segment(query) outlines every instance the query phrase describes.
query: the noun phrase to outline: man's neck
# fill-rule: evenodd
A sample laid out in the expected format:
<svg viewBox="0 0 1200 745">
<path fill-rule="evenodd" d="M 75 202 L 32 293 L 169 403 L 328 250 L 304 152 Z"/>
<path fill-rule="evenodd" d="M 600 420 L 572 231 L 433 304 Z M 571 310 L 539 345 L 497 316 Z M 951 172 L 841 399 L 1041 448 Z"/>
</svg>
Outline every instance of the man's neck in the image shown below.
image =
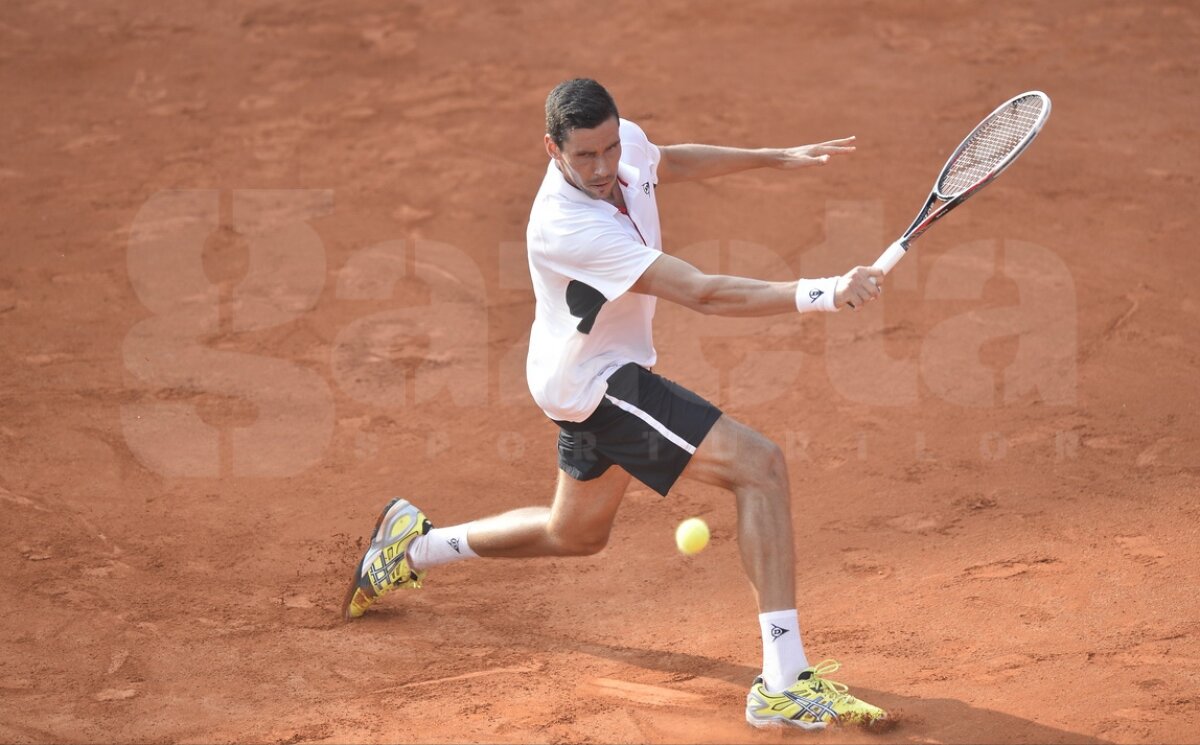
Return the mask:
<svg viewBox="0 0 1200 745">
<path fill-rule="evenodd" d="M 619 178 L 615 178 L 613 186 L 607 197 L 601 199 L 623 211 L 625 210 L 625 202 Z M 589 194 L 586 190 L 576 185 L 559 164 L 555 161 L 554 166 L 560 173 L 569 185 L 586 194 Z"/>
<path fill-rule="evenodd" d="M 615 206 L 619 209 L 625 211 L 625 202 L 622 191 L 620 180 L 614 179 L 614 183 L 608 196 L 603 200 Z"/>
</svg>

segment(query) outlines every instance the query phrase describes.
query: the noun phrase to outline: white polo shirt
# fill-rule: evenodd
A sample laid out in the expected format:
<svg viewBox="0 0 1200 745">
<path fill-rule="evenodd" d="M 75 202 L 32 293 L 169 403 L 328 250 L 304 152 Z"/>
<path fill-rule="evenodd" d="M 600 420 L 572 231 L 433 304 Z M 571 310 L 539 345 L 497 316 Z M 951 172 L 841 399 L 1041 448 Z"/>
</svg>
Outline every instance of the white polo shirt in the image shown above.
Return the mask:
<svg viewBox="0 0 1200 745">
<path fill-rule="evenodd" d="M 606 392 L 607 377 L 621 365 L 632 362 L 648 368 L 656 363 L 651 327 L 657 298 L 627 291 L 662 251 L 661 232 L 655 194 L 660 153 L 635 123 L 622 119 L 618 130 L 622 147 L 617 188 L 622 188 L 626 212 L 569 184 L 552 160 L 532 208 L 527 233 L 529 265 L 537 304 L 527 359 L 527 378 L 534 400 L 552 420 L 583 422 L 598 406 Z"/>
</svg>

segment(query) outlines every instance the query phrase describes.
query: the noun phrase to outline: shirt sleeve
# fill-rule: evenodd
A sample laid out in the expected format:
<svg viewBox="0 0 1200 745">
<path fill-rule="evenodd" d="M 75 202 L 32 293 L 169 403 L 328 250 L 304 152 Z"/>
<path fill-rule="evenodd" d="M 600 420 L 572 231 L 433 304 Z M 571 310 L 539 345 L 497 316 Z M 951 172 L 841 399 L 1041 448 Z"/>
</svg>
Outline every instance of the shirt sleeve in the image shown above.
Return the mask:
<svg viewBox="0 0 1200 745">
<path fill-rule="evenodd" d="M 632 239 L 618 227 L 598 218 L 581 218 L 573 221 L 544 242 L 547 261 L 554 270 L 570 279 L 579 281 L 596 289 L 611 303 L 629 290 L 661 252 Z"/>
<path fill-rule="evenodd" d="M 661 158 L 661 152 L 658 146 L 650 142 L 640 126 L 631 121 L 622 119 L 620 123 L 620 133 L 623 148 L 633 147 L 641 150 L 645 159 L 649 164 L 652 184 L 657 185 L 658 181 L 657 169 Z"/>
</svg>

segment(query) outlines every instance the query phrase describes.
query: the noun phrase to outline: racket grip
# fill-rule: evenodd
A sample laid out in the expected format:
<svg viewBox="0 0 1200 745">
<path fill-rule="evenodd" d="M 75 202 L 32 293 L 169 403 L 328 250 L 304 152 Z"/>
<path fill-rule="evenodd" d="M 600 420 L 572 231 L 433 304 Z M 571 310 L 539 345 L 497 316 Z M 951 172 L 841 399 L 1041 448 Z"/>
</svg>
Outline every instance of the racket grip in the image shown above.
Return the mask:
<svg viewBox="0 0 1200 745">
<path fill-rule="evenodd" d="M 890 245 L 873 265 L 874 268 L 881 269 L 885 274 L 889 273 L 906 253 L 907 247 L 902 239 L 896 241 Z"/>
</svg>

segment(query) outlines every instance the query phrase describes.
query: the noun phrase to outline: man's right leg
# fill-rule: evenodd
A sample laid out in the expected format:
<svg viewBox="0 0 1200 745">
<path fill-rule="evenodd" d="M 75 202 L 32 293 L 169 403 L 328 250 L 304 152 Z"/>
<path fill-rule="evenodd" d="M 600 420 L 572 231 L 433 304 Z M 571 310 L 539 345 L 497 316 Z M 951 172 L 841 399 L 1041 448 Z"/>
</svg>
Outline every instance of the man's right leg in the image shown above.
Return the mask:
<svg viewBox="0 0 1200 745">
<path fill-rule="evenodd" d="M 469 545 L 479 556 L 505 558 L 587 555 L 597 553 L 606 545 L 617 510 L 630 480 L 629 474 L 615 465 L 595 479 L 580 482 L 559 469 L 557 489 L 552 506 L 523 508 L 472 522 L 467 531 Z"/>
<path fill-rule="evenodd" d="M 394 589 L 419 587 L 426 571 L 432 567 L 478 556 L 506 558 L 585 555 L 597 553 L 606 545 L 616 513 L 630 479 L 629 474 L 620 468 L 610 466 L 602 475 L 586 481 L 577 480 L 560 469 L 555 496 L 551 507 L 528 507 L 446 528 L 434 529 L 417 508 L 404 500 L 392 500 L 380 517 L 368 548 L 359 564 L 344 603 L 343 614 L 346 619 L 358 618 L 383 594 Z"/>
</svg>

